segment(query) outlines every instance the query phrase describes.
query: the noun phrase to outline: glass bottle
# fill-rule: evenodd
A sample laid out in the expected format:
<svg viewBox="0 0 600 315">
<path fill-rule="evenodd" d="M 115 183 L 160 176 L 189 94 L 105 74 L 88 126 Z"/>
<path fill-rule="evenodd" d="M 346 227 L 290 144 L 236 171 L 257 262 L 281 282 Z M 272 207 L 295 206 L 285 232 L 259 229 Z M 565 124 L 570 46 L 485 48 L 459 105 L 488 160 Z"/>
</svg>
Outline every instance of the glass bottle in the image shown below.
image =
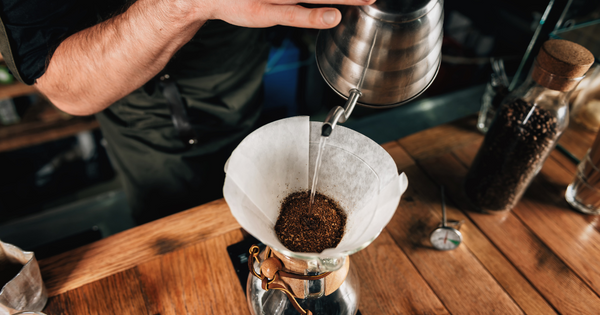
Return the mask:
<svg viewBox="0 0 600 315">
<path fill-rule="evenodd" d="M 325 272 L 333 272 L 328 277 L 318 280 L 301 280 L 288 284 L 295 296 L 295 300 L 304 311 L 309 311 L 314 315 L 357 315 L 360 296 L 360 288 L 358 275 L 354 268 L 350 268 L 349 256 L 325 259 L 303 259 L 290 257 L 276 251 L 271 250 L 275 256 L 281 260 L 284 269 L 293 273 L 309 275 L 318 275 Z M 278 289 L 264 290 L 262 281 L 250 272 L 247 282 L 246 293 L 251 315 L 297 315 L 301 314 L 295 307 L 288 296 Z M 254 261 L 253 266 L 254 270 L 261 270 L 261 263 Z M 260 257 L 269 256 L 266 250 L 261 253 Z"/>
<path fill-rule="evenodd" d="M 509 83 L 504 67 L 503 59 L 496 59 L 492 58 L 491 61 L 493 72 L 490 76 L 490 80 L 487 84 L 481 99 L 481 108 L 478 117 L 477 127 L 480 132 L 484 134 L 487 132 L 495 114 L 504 97 L 508 94 L 509 89 L 508 88 Z"/>
<path fill-rule="evenodd" d="M 466 176 L 464 188 L 467 196 L 473 205 L 481 212 L 511 210 L 520 199 L 533 178 L 537 174 L 559 138 L 568 125 L 568 97 L 594 61 L 593 55 L 584 47 L 566 40 L 550 40 L 544 43 L 526 80 L 517 88 L 505 97 Z"/>
</svg>

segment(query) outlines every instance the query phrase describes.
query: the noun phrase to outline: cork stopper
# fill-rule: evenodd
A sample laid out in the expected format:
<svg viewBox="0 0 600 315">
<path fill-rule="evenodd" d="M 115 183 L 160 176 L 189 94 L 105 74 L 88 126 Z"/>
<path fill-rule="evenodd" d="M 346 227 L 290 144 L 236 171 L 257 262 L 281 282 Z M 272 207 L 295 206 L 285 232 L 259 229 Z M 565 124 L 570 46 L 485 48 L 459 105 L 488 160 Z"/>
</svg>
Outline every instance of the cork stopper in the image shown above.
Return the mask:
<svg viewBox="0 0 600 315">
<path fill-rule="evenodd" d="M 548 88 L 561 91 L 570 91 L 575 87 L 594 62 L 594 56 L 588 49 L 578 44 L 565 40 L 552 39 L 547 41 L 543 44 L 537 57 L 537 62 L 534 67 L 532 74 L 533 79 L 539 84 Z"/>
</svg>

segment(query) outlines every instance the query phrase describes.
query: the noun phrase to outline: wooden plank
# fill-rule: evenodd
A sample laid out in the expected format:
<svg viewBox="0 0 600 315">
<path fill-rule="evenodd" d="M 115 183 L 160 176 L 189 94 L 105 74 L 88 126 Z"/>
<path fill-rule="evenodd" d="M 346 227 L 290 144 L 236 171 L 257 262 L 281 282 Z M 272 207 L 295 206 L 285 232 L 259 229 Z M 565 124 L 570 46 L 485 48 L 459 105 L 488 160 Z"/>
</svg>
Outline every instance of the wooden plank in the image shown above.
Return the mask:
<svg viewBox="0 0 600 315">
<path fill-rule="evenodd" d="M 415 162 L 401 146 L 395 141 L 381 145 L 390 155 L 393 159 L 396 165 L 399 173 L 403 173 L 405 168 L 415 165 Z"/>
<path fill-rule="evenodd" d="M 131 315 L 136 314 L 145 315 L 149 314 L 146 305 L 143 289 L 138 278 L 137 272 L 135 268 L 124 271 L 57 296 L 50 298 L 44 312 L 48 314 L 77 315 L 85 314 L 90 315 L 123 314 Z"/>
<path fill-rule="evenodd" d="M 365 249 L 351 256 L 351 270 L 360 278 L 360 300 L 359 309 L 363 315 L 376 314 L 449 314 L 443 305 L 409 260 L 394 242 L 387 230 L 384 230 L 375 241 Z"/>
<path fill-rule="evenodd" d="M 220 199 L 216 201 L 151 222 L 125 231 L 93 243 L 40 261 L 41 271 L 50 296 L 60 294 L 133 267 L 167 253 L 240 228 L 224 200 Z"/>
<path fill-rule="evenodd" d="M 595 133 L 590 131 L 585 130 L 580 127 L 570 125 L 565 131 L 560 138 L 558 143 L 564 148 L 576 157 L 581 160 L 591 146 L 593 142 L 595 137 Z"/>
<path fill-rule="evenodd" d="M 499 312 L 518 313 L 522 310 L 529 314 L 553 314 L 554 310 L 520 273 L 488 239 L 466 215 L 450 203 L 446 206 L 448 218 L 465 222 L 461 228 L 464 240 L 463 244 L 457 249 L 451 252 L 438 252 L 432 249 L 428 240 L 429 234 L 441 220 L 441 200 L 439 187 L 430 181 L 427 177 L 414 163 L 407 153 L 400 148 L 390 149 L 391 143 L 385 147 L 399 165 L 403 165 L 409 179 L 409 187 L 396 214 L 387 227 L 399 246 L 403 249 L 438 295 L 451 313 L 466 313 L 464 314 Z M 455 186 L 459 183 L 447 183 Z M 513 304 L 517 303 L 520 309 Z M 460 278 L 460 284 L 456 282 Z"/>
<path fill-rule="evenodd" d="M 458 120 L 450 124 L 446 124 L 422 131 L 398 140 L 401 146 L 416 160 L 424 159 L 431 156 L 437 156 L 444 153 L 449 152 L 455 147 L 467 144 L 482 137 L 482 136 L 475 128 L 477 116 L 471 116 L 466 118 Z"/>
<path fill-rule="evenodd" d="M 562 168 L 558 162 L 551 157 L 545 163 L 540 173 L 531 185 L 522 201 L 524 207 L 517 207 L 514 211 L 524 223 L 528 225 L 535 234 L 572 269 L 598 294 L 600 294 L 600 264 L 589 262 L 600 261 L 600 233 L 598 229 L 599 221 L 596 216 L 585 215 L 571 209 L 564 197 L 566 188 L 573 178 L 574 174 Z"/>
<path fill-rule="evenodd" d="M 33 85 L 31 86 L 26 85 L 20 82 L 16 82 L 8 85 L 0 85 L 0 99 L 12 98 L 28 94 L 36 93 L 38 90 Z"/>
<path fill-rule="evenodd" d="M 569 177 L 564 177 L 557 182 L 553 182 L 552 178 L 546 176 L 545 180 L 554 184 L 545 186 L 548 190 L 558 196 L 563 196 L 566 186 L 574 179 L 577 169 L 577 165 L 572 162 L 562 154 L 558 152 L 554 151 L 550 154 L 550 158 L 558 163 L 568 174 L 573 174 Z M 600 231 L 600 216 L 589 215 L 579 214 L 587 223 L 592 225 L 596 230 Z M 541 176 L 545 176 L 545 172 L 543 168 L 542 171 Z"/>
<path fill-rule="evenodd" d="M 26 112 L 18 123 L 6 126 L 0 126 L 0 152 L 14 150 L 75 135 L 78 133 L 99 128 L 99 124 L 96 120 L 94 116 L 72 116 L 65 113 L 53 105 L 46 98 L 40 98 L 28 108 Z"/>
<path fill-rule="evenodd" d="M 172 315 L 193 314 L 250 314 L 245 297 L 227 252 L 227 246 L 242 241 L 244 237 L 239 229 L 161 256 L 138 266 L 141 281 L 147 295 L 150 314 Z"/>
<path fill-rule="evenodd" d="M 492 215 L 484 214 L 467 211 L 469 217 L 504 254 L 512 263 L 534 286 L 557 311 L 566 314 L 596 314 L 600 306 L 600 299 L 578 276 L 570 267 L 566 264 L 525 224 L 517 216 L 514 211 Z M 448 187 L 449 196 L 463 209 L 471 209 L 465 195 L 461 184 L 467 171 L 465 165 L 469 165 L 478 149 L 477 144 L 456 149 L 455 154 L 448 154 L 419 162 L 428 175 Z M 523 211 L 530 211 L 521 202 L 516 207 L 523 207 Z"/>
<path fill-rule="evenodd" d="M 78 133 L 99 128 L 99 124 L 95 119 L 77 118 L 73 118 L 69 120 L 57 122 L 39 122 L 24 124 L 24 128 L 31 127 L 31 129 L 27 129 L 22 132 L 15 132 L 11 126 L 0 128 L 0 152 L 15 150 L 34 145 L 56 140 L 70 136 L 76 135 Z"/>
<path fill-rule="evenodd" d="M 575 174 L 577 166 L 577 164 L 565 155 L 557 150 L 553 150 L 550 155 L 550 158 L 554 159 L 563 169 L 573 174 Z"/>
</svg>

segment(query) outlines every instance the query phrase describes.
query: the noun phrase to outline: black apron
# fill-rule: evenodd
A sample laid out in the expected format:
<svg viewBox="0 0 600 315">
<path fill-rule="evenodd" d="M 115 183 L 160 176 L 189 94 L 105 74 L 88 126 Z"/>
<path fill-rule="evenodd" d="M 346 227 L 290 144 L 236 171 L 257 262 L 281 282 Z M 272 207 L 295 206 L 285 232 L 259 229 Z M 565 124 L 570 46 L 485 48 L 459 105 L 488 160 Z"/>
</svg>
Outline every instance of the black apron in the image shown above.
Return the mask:
<svg viewBox="0 0 600 315">
<path fill-rule="evenodd" d="M 182 97 L 197 143 L 192 146 L 182 140 L 175 127 L 163 93 L 154 79 L 96 115 L 108 144 L 107 148 L 113 164 L 120 174 L 132 213 L 139 224 L 179 211 L 193 207 L 221 197 L 224 178 L 224 165 L 231 152 L 246 135 L 253 130 L 258 119 L 262 100 L 262 77 L 267 60 L 269 47 L 263 30 L 236 27 L 221 21 L 208 21 L 192 40 L 179 50 L 161 74 L 167 73 L 175 83 Z M 4 25 L 0 20 L 0 48 L 13 74 L 21 81 Z M 105 76 L 119 76 L 119 73 L 106 73 Z"/>
<path fill-rule="evenodd" d="M 102 131 L 108 142 L 108 151 L 123 180 L 125 191 L 136 221 L 142 223 L 222 197 L 222 190 L 224 179 L 224 164 L 234 148 L 254 128 L 260 113 L 262 93 L 262 78 L 268 55 L 268 45 L 262 30 L 235 27 L 220 21 L 210 21 L 196 36 L 177 53 L 162 73 L 174 80 L 185 103 L 188 117 L 198 142 L 192 146 L 182 140 L 174 126 L 165 98 L 157 85 L 157 80 L 153 80 L 97 115 Z"/>
</svg>

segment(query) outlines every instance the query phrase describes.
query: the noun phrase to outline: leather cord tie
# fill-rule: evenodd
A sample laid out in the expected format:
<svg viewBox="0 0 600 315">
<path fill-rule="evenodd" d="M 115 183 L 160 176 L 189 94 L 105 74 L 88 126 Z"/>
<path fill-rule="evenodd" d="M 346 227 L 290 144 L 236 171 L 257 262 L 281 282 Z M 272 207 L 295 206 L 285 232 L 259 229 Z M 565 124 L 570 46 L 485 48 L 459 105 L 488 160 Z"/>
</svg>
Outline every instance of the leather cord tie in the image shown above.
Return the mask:
<svg viewBox="0 0 600 315">
<path fill-rule="evenodd" d="M 260 265 L 260 261 L 258 257 L 260 249 L 257 245 L 252 245 L 249 251 L 251 257 L 248 260 L 248 266 L 251 273 L 256 277 L 262 281 L 261 288 L 266 291 L 272 289 L 284 292 L 296 310 L 303 315 L 312 315 L 313 313 L 309 310 L 305 310 L 301 307 L 288 287 L 282 284 L 274 283 L 277 278 L 285 277 L 290 278 L 304 280 L 318 280 L 326 277 L 332 273 L 330 272 L 324 273 L 316 276 L 312 276 L 290 273 L 282 270 L 283 266 L 280 260 L 276 257 L 269 257 L 262 263 L 259 274 L 255 270 L 252 264 L 256 261 Z"/>
<path fill-rule="evenodd" d="M 194 147 L 198 142 L 197 137 L 191 123 L 186 109 L 186 105 L 173 78 L 168 74 L 162 74 L 159 78 L 158 83 L 159 87 L 165 98 L 170 111 L 173 124 L 177 132 L 179 137 L 187 147 Z"/>
</svg>

